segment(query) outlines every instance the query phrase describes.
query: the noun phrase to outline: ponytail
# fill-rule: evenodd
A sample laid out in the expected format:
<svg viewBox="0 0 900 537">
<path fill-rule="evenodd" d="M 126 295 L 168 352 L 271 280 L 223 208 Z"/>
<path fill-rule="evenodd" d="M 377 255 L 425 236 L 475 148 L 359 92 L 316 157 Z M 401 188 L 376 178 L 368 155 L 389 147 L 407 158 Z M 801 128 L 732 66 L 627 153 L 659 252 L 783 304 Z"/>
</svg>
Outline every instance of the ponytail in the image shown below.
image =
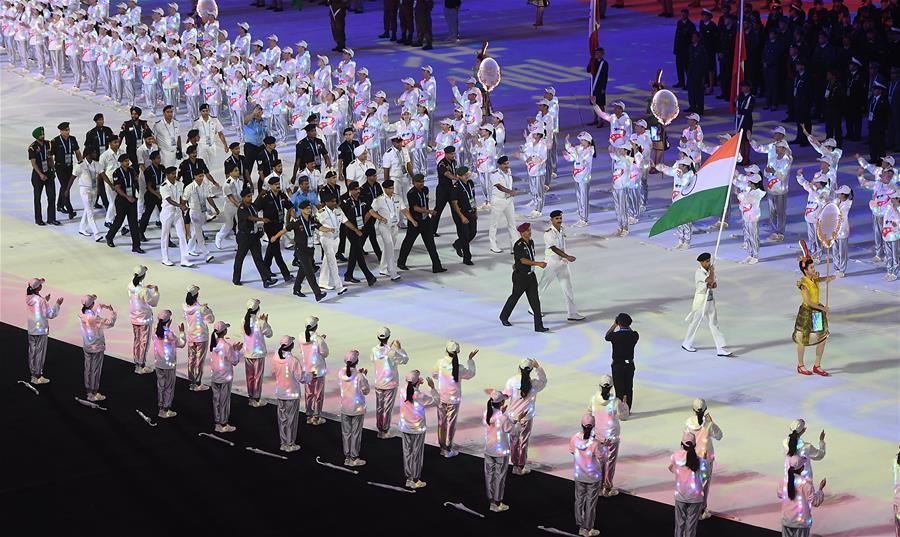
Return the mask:
<svg viewBox="0 0 900 537">
<path fill-rule="evenodd" d="M 485 423 L 489 425 L 490 423 L 490 419 L 493 414 L 494 407 L 491 399 L 488 399 L 487 401 L 485 417 Z"/>
<path fill-rule="evenodd" d="M 411 382 L 407 382 L 405 401 L 409 402 L 413 402 L 414 393 L 415 393 L 416 384 Z"/>
<path fill-rule="evenodd" d="M 30 296 L 32 295 L 39 294 L 37 291 L 29 286 L 28 286 L 26 290 L 26 296 Z"/>
<path fill-rule="evenodd" d="M 686 452 L 686 460 L 685 464 L 688 468 L 694 472 L 698 472 L 700 465 L 700 460 L 695 450 L 695 445 L 692 441 L 687 443 L 682 443 L 682 447 Z"/>
<path fill-rule="evenodd" d="M 796 486 L 794 480 L 797 473 L 793 467 L 789 467 L 787 471 L 787 491 L 788 497 L 792 500 L 794 500 L 796 496 Z"/>
<path fill-rule="evenodd" d="M 792 456 L 796 454 L 797 450 L 797 445 L 799 437 L 799 433 L 796 431 L 792 431 L 789 436 L 787 441 L 788 443 L 788 451 L 787 456 Z"/>
<path fill-rule="evenodd" d="M 459 361 L 458 352 L 456 352 L 449 355 L 452 357 L 452 376 L 455 383 L 459 383 L 459 368 L 460 366 Z"/>
<path fill-rule="evenodd" d="M 346 363 L 346 366 L 345 373 L 348 378 L 352 376 L 352 370 L 355 366 L 355 364 L 350 363 Z"/>
<path fill-rule="evenodd" d="M 311 328 L 308 324 L 305 328 L 305 342 L 310 344 L 311 340 L 311 336 L 312 330 Z"/>
<path fill-rule="evenodd" d="M 142 282 L 145 277 L 145 275 L 139 275 L 135 274 L 132 280 L 132 284 L 133 286 L 137 286 Z"/>
<path fill-rule="evenodd" d="M 520 370 L 521 373 L 520 390 L 521 397 L 524 398 L 531 392 L 532 386 L 530 375 L 532 368 L 528 367 Z"/>
<path fill-rule="evenodd" d="M 248 336 L 252 334 L 252 332 L 250 324 L 250 320 L 251 316 L 255 314 L 258 309 L 248 309 L 245 314 L 244 321 L 243 325 L 244 333 Z"/>
<path fill-rule="evenodd" d="M 224 333 L 220 334 L 216 331 L 214 329 L 211 335 L 210 346 L 209 350 L 212 351 L 214 350 L 218 343 L 218 338 L 224 335 Z"/>
<path fill-rule="evenodd" d="M 159 320 L 157 324 L 155 334 L 160 339 L 164 339 L 166 326 L 168 325 L 169 321 L 165 321 Z"/>
<path fill-rule="evenodd" d="M 83 313 L 84 313 L 91 310 L 92 308 L 87 306 L 82 306 L 81 311 Z"/>
<path fill-rule="evenodd" d="M 191 293 L 187 293 L 185 300 L 185 304 L 188 306 L 191 306 L 195 304 L 197 300 L 197 295 L 192 295 Z"/>
<path fill-rule="evenodd" d="M 702 426 L 704 422 L 705 410 L 706 409 L 702 409 L 700 410 L 695 410 L 696 418 L 697 418 L 698 426 Z"/>
<path fill-rule="evenodd" d="M 606 401 L 609 401 L 612 388 L 614 387 L 610 386 L 604 386 L 602 387 L 601 388 L 601 394 L 602 398 Z"/>
<path fill-rule="evenodd" d="M 284 345 L 280 346 L 277 352 L 280 359 L 284 360 L 285 359 L 284 354 L 285 352 L 289 352 L 293 349 L 294 345 L 293 341 L 288 345 Z"/>
<path fill-rule="evenodd" d="M 583 440 L 587 440 L 589 439 L 594 427 L 593 425 L 582 425 L 582 432 Z"/>
</svg>

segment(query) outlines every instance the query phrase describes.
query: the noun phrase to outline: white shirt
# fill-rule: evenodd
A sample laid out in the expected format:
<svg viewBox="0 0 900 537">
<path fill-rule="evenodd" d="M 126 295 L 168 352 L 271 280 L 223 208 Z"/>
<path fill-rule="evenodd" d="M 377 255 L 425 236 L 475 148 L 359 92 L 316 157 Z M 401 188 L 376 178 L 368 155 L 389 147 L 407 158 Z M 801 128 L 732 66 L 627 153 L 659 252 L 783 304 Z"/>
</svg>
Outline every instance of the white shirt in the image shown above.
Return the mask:
<svg viewBox="0 0 900 537">
<path fill-rule="evenodd" d="M 159 147 L 160 151 L 173 152 L 177 151 L 177 140 L 180 135 L 180 130 L 178 122 L 173 119 L 172 123 L 167 123 L 164 119 L 160 119 L 153 125 L 153 131 Z"/>
<path fill-rule="evenodd" d="M 193 128 L 198 130 L 200 135 L 200 144 L 211 148 L 219 137 L 218 135 L 224 131 L 222 124 L 217 118 L 209 117 L 208 121 L 204 121 L 201 116 L 193 124 Z"/>
<path fill-rule="evenodd" d="M 166 199 L 171 198 L 176 203 L 180 203 L 183 197 L 184 186 L 182 182 L 177 180 L 174 183 L 167 180 L 162 183 L 160 187 L 160 194 L 162 198 L 162 206 L 163 210 L 169 209 L 170 210 L 177 210 Z"/>
<path fill-rule="evenodd" d="M 374 164 L 368 161 L 362 162 L 355 158 L 346 168 L 345 176 L 348 181 L 357 181 L 361 186 L 366 180 L 365 173 L 367 169 L 376 167 Z"/>
<path fill-rule="evenodd" d="M 78 178 L 78 183 L 80 188 L 84 188 L 92 190 L 96 190 L 97 186 L 97 175 L 100 169 L 99 163 L 96 161 L 89 161 L 86 159 L 79 163 L 76 163 L 73 170 L 73 174 Z"/>
<path fill-rule="evenodd" d="M 552 226 L 544 233 L 545 253 L 545 259 L 548 260 L 552 259 L 559 260 L 563 259 L 550 248 L 555 247 L 565 252 L 566 242 L 565 228 L 561 225 L 559 230 Z"/>
<path fill-rule="evenodd" d="M 155 144 L 148 148 L 144 142 L 136 150 L 136 155 L 138 162 L 133 164 L 136 166 L 142 166 L 146 167 L 150 165 L 150 154 L 155 151 L 159 150 L 158 146 Z"/>
<path fill-rule="evenodd" d="M 336 206 L 333 210 L 326 207 L 319 212 L 319 222 L 324 226 L 332 229 L 335 231 L 327 232 L 319 231 L 320 237 L 339 239 L 339 234 L 340 226 L 346 221 L 346 217 L 340 207 Z"/>
<path fill-rule="evenodd" d="M 104 172 L 109 179 L 112 180 L 112 175 L 119 166 L 118 157 L 125 153 L 125 149 L 120 145 L 119 151 L 114 151 L 110 148 L 105 151 L 100 155 L 98 172 Z"/>
<path fill-rule="evenodd" d="M 393 227 L 398 226 L 402 216 L 402 210 L 407 209 L 406 204 L 402 197 L 395 193 L 390 198 L 385 194 L 378 196 L 372 203 L 371 208 L 377 212 L 381 216 L 388 220 L 387 224 L 384 224 L 379 221 L 376 225 L 381 226 L 387 225 Z"/>
<path fill-rule="evenodd" d="M 409 158 L 407 151 L 404 149 L 399 150 L 392 146 L 384 155 L 382 161 L 382 168 L 391 170 L 389 172 L 390 178 L 396 181 L 402 178 L 406 172 L 406 168 L 405 164 L 408 162 Z"/>
<path fill-rule="evenodd" d="M 491 174 L 491 185 L 499 185 L 511 190 L 513 187 L 513 178 L 511 172 L 505 174 L 502 170 L 498 169 Z M 496 188 L 493 188 L 491 193 L 492 203 L 499 202 L 513 201 L 513 198 L 507 193 Z"/>
</svg>

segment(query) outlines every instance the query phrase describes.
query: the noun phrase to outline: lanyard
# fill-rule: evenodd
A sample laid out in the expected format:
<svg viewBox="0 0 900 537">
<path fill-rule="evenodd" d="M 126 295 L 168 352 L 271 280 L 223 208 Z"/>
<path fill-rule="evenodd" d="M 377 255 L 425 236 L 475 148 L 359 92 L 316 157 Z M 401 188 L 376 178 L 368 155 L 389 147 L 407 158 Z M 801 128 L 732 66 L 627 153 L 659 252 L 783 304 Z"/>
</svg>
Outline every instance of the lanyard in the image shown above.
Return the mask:
<svg viewBox="0 0 900 537">
<path fill-rule="evenodd" d="M 155 166 L 151 164 L 150 169 L 153 173 L 154 177 L 153 184 L 158 187 L 160 183 L 159 182 L 159 176 L 158 171 L 157 171 Z"/>
<path fill-rule="evenodd" d="M 242 159 L 237 159 L 233 154 L 230 158 L 231 161 L 238 167 L 241 174 L 243 176 L 243 172 Z"/>
<path fill-rule="evenodd" d="M 427 194 L 423 191 L 418 191 L 417 194 L 422 204 L 421 206 L 424 210 L 428 208 L 427 198 Z M 427 213 L 421 213 L 423 218 L 427 217 Z"/>
<path fill-rule="evenodd" d="M 133 189 L 132 185 L 131 174 L 126 172 L 123 168 L 119 167 L 119 171 L 124 181 L 127 191 L 130 191 L 133 195 Z"/>
<path fill-rule="evenodd" d="M 327 184 L 323 186 L 326 189 L 337 199 L 339 196 L 340 189 L 339 185 L 335 185 L 332 187 L 331 185 Z"/>
<path fill-rule="evenodd" d="M 71 153 L 71 142 L 70 140 L 67 144 L 65 140 L 62 136 L 59 136 L 58 138 L 63 146 L 65 155 L 70 155 Z"/>
<path fill-rule="evenodd" d="M 306 219 L 301 216 L 300 220 L 304 228 L 305 233 L 307 238 L 311 238 L 312 234 L 311 222 L 307 219 Z"/>
<path fill-rule="evenodd" d="M 368 184 L 367 182 L 368 189 L 370 193 L 373 200 L 378 196 L 377 191 L 377 183 L 373 184 Z"/>
<path fill-rule="evenodd" d="M 270 170 L 273 166 L 273 159 L 271 153 L 269 153 L 266 149 L 264 152 L 269 165 Z"/>
<path fill-rule="evenodd" d="M 316 144 L 311 140 L 307 138 L 306 140 L 307 142 L 311 147 L 313 154 L 315 160 L 318 161 L 319 157 L 317 144 Z"/>
<path fill-rule="evenodd" d="M 212 142 L 212 137 L 210 121 L 199 121 L 203 125 L 203 129 L 207 145 L 210 145 Z"/>
<path fill-rule="evenodd" d="M 98 145 L 104 148 L 106 148 L 107 147 L 105 134 L 102 130 L 98 130 L 97 135 L 98 141 Z"/>
<path fill-rule="evenodd" d="M 42 143 L 40 143 L 38 147 L 40 148 L 37 150 L 39 157 L 39 161 L 42 162 L 46 162 L 47 160 L 47 155 L 46 146 Z"/>
<path fill-rule="evenodd" d="M 170 124 L 163 120 L 162 122 L 167 132 L 171 138 L 173 143 L 174 143 L 175 135 L 176 128 L 173 121 L 173 125 L 171 125 L 171 131 L 170 128 Z"/>
<path fill-rule="evenodd" d="M 277 209 L 279 217 L 280 218 L 283 211 L 283 203 L 280 197 L 281 196 L 277 196 L 272 192 L 270 191 L 269 193 Z"/>
<path fill-rule="evenodd" d="M 393 197 L 389 197 L 385 196 L 386 203 L 385 204 L 387 209 L 389 213 L 390 219 L 389 219 L 392 223 L 396 219 L 397 215 L 397 208 L 394 201 Z"/>
<path fill-rule="evenodd" d="M 528 257 L 530 261 L 534 261 L 534 253 L 533 244 L 530 244 L 526 242 L 525 244 Z M 529 267 L 528 266 L 529 270 L 531 269 L 530 265 Z"/>
<path fill-rule="evenodd" d="M 142 135 L 143 131 L 142 123 L 140 120 L 133 122 L 135 128 L 136 134 L 135 138 L 137 139 L 135 140 L 141 140 L 143 139 Z"/>
<path fill-rule="evenodd" d="M 350 198 L 351 206 L 353 207 L 354 211 L 354 217 L 358 217 L 362 216 L 361 211 L 360 203 L 358 199 L 356 200 Z"/>
<path fill-rule="evenodd" d="M 474 199 L 474 185 L 470 188 L 469 184 L 465 181 L 460 181 L 460 182 L 464 188 L 467 194 L 468 199 L 470 200 Z"/>
</svg>

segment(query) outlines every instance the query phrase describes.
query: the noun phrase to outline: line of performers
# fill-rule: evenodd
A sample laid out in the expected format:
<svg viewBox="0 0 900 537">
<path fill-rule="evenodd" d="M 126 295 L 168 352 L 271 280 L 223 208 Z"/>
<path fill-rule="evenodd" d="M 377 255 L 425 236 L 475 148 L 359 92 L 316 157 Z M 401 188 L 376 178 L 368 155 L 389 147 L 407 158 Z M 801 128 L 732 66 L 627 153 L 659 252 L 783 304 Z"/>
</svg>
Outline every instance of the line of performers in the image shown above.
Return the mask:
<svg viewBox="0 0 900 537">
<path fill-rule="evenodd" d="M 325 423 L 322 412 L 330 349 L 317 317 L 308 317 L 299 340 L 287 334 L 279 338 L 277 351 L 269 352 L 266 341 L 274 335 L 258 299 L 248 299 L 238 342 L 229 337 L 230 324 L 216 319 L 210 305 L 200 302 L 198 286 L 188 288 L 182 310 L 183 320 L 176 328 L 172 310 L 163 309 L 154 315 L 160 296 L 158 287 L 144 282 L 148 268 L 137 266 L 129 289 L 129 318 L 133 329 L 135 374 L 157 373 L 158 417 L 168 419 L 176 416 L 173 405 L 178 349 L 188 348 L 188 379 L 192 391 L 212 390 L 213 421 L 216 433 L 228 433 L 237 429 L 229 420 L 234 367 L 244 362 L 249 406 L 263 407 L 263 378 L 273 378 L 281 452 L 298 451 L 297 437 L 301 392 L 305 399 L 306 425 L 315 426 Z M 367 368 L 360 367 L 360 350 L 346 352 L 338 374 L 344 466 L 353 467 L 367 464 L 360 456 L 362 432 L 370 391 L 374 387 L 377 438 L 390 439 L 398 389 L 401 395 L 398 427 L 402 441 L 405 486 L 414 489 L 427 486 L 421 478 L 428 407 L 437 407 L 438 443 L 442 457 L 451 458 L 458 455 L 454 440 L 462 396 L 462 383 L 476 377 L 475 348 L 463 360 L 459 343 L 451 340 L 428 376 L 412 369 L 401 377 L 400 369 L 410 357 L 388 327 L 381 327 L 368 357 L 374 368 L 374 384 L 370 385 Z M 510 508 L 503 501 L 508 467 L 516 475 L 528 475 L 528 446 L 532 434 L 537 395 L 547 386 L 547 375 L 538 360 L 524 359 L 502 390 L 489 389 L 483 418 L 485 486 L 491 512 L 501 512 Z M 603 374 L 578 431 L 568 441 L 574 464 L 575 516 L 580 535 L 598 535 L 594 528 L 598 498 L 618 495 L 614 480 L 621 439 L 621 423 L 630 417 L 629 405 L 613 393 L 613 378 Z M 715 460 L 714 443 L 723 439 L 722 429 L 714 422 L 705 399 L 696 398 L 684 428 L 680 449 L 671 455 L 668 468 L 675 476 L 675 536 L 695 536 L 698 522 L 711 516 L 708 503 Z M 811 463 L 825 457 L 825 431 L 819 435 L 817 446 L 802 439 L 807 424 L 800 418 L 791 423 L 789 437 L 784 441 L 785 477 L 778 489 L 784 535 L 806 537 L 812 525 L 811 509 L 823 503 L 824 478 L 815 488 Z M 88 401 L 102 401 L 99 384 L 105 350 L 105 330 L 114 327 L 118 316 L 112 306 L 99 303 L 95 295 L 84 295 L 79 316 L 84 346 L 84 382 Z M 34 385 L 50 382 L 43 374 L 50 320 L 58 316 L 63 300 L 41 295 L 44 279 L 35 277 L 27 282 L 26 303 L 28 318 L 28 365 Z M 900 454 L 895 462 L 895 514 L 900 500 Z M 209 387 L 201 382 L 205 365 L 212 371 Z M 148 367 L 147 358 L 151 347 L 154 367 Z"/>
</svg>

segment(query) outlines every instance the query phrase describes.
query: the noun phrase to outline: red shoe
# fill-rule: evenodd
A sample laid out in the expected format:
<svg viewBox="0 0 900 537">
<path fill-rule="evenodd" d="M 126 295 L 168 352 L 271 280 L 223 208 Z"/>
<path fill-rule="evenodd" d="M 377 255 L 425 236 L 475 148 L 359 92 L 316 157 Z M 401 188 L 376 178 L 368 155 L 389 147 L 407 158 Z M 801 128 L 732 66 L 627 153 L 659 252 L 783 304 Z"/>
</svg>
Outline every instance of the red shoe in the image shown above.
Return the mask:
<svg viewBox="0 0 900 537">
<path fill-rule="evenodd" d="M 821 376 L 826 377 L 830 376 L 830 373 L 820 367 L 816 365 L 816 366 L 813 367 L 813 372 Z"/>
<path fill-rule="evenodd" d="M 805 366 L 798 365 L 797 368 L 797 373 L 801 374 L 802 375 L 811 376 L 813 373 L 806 369 Z"/>
</svg>

